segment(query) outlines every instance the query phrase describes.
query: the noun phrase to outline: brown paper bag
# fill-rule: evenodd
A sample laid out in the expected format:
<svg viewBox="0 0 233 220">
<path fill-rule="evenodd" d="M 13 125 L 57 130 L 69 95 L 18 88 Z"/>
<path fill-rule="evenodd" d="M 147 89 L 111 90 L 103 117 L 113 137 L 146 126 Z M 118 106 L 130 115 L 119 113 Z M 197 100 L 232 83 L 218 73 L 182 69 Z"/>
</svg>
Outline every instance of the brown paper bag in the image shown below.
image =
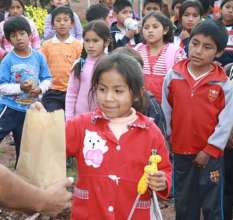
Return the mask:
<svg viewBox="0 0 233 220">
<path fill-rule="evenodd" d="M 19 159 L 16 170 L 19 175 L 24 177 L 29 182 L 33 184 L 41 187 L 45 187 L 56 182 L 65 178 L 66 176 L 66 164 L 65 141 L 65 128 L 64 111 L 62 110 L 57 111 L 53 112 L 41 112 L 34 110 L 28 110 L 26 114 L 23 130 L 21 142 L 21 146 Z"/>
</svg>

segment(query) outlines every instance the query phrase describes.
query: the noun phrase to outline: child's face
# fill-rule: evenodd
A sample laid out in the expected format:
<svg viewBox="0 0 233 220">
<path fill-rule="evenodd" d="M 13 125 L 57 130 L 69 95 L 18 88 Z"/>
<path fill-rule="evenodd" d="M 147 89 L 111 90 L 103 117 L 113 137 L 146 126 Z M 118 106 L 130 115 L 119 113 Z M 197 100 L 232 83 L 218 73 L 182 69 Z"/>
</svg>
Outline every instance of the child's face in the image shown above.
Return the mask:
<svg viewBox="0 0 233 220">
<path fill-rule="evenodd" d="M 217 46 L 214 40 L 209 36 L 205 36 L 202 34 L 197 34 L 192 37 L 189 44 L 189 52 L 190 64 L 196 67 L 197 67 L 201 68 L 209 66 L 213 61 L 216 56 L 218 56 L 217 47 Z"/>
<path fill-rule="evenodd" d="M 68 4 L 69 2 L 69 0 L 53 0 L 51 1 L 51 5 L 52 5 L 56 7 L 64 6 Z"/>
<path fill-rule="evenodd" d="M 185 11 L 182 17 L 182 21 L 181 21 L 183 29 L 189 31 L 191 31 L 194 26 L 199 22 L 200 22 L 201 18 L 201 17 L 197 9 L 193 7 L 188 7 Z"/>
<path fill-rule="evenodd" d="M 143 9 L 143 14 L 144 16 L 152 12 L 161 11 L 161 9 L 159 5 L 153 2 L 151 2 L 147 4 L 146 5 Z"/>
<path fill-rule="evenodd" d="M 11 5 L 9 9 L 9 12 L 10 16 L 19 16 L 23 14 L 23 8 L 21 4 L 17 0 L 13 0 Z"/>
<path fill-rule="evenodd" d="M 132 18 L 133 16 L 133 12 L 131 7 L 125 7 L 125 8 L 120 11 L 120 12 L 116 14 L 116 16 L 118 24 L 123 25 L 125 20 L 128 18 Z"/>
<path fill-rule="evenodd" d="M 125 117 L 129 115 L 130 115 L 131 109 L 133 102 L 133 97 L 129 87 L 122 75 L 115 69 L 111 69 L 111 70 L 104 72 L 101 74 L 97 88 L 96 95 L 98 105 L 101 110 L 107 117 L 112 119 L 114 118 Z"/>
<path fill-rule="evenodd" d="M 163 42 L 163 37 L 167 32 L 162 25 L 157 19 L 153 17 L 149 17 L 145 22 L 142 29 L 143 36 L 148 44 L 150 45 L 157 44 L 161 42 Z"/>
<path fill-rule="evenodd" d="M 10 35 L 10 41 L 11 43 L 14 47 L 15 51 L 21 51 L 19 52 L 27 51 L 29 47 L 29 45 L 30 37 L 26 31 L 22 30 L 14 32 L 13 31 Z"/>
<path fill-rule="evenodd" d="M 86 32 L 83 41 L 84 39 L 84 47 L 88 55 L 92 57 L 97 57 L 105 52 L 104 51 L 104 50 L 107 45 L 102 38 L 97 35 L 96 32 L 90 30 Z"/>
<path fill-rule="evenodd" d="M 224 23 L 227 25 L 229 24 L 233 24 L 233 1 L 229 1 L 225 3 L 222 8 L 221 11 Z"/>
<path fill-rule="evenodd" d="M 57 35 L 62 38 L 65 38 L 69 36 L 69 32 L 73 25 L 73 24 L 70 17 L 69 16 L 69 15 L 62 13 L 57 15 L 56 14 L 56 18 L 55 16 L 53 27 L 56 32 Z"/>
</svg>

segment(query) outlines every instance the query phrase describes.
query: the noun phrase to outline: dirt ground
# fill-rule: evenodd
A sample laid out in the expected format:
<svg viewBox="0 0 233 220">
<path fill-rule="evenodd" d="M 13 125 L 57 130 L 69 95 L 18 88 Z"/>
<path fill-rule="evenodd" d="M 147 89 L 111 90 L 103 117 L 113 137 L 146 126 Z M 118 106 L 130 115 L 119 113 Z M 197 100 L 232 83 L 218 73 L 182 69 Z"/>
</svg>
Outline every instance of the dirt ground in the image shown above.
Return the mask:
<svg viewBox="0 0 233 220">
<path fill-rule="evenodd" d="M 55 218 L 48 218 L 50 217 L 44 215 L 40 215 L 39 217 L 34 218 L 30 218 L 30 216 L 17 212 L 11 210 L 7 210 L 0 207 L 0 220 L 68 220 L 70 215 L 69 210 L 65 211 Z M 4 165 L 14 171 L 15 155 L 14 146 L 9 145 L 8 143 L 10 140 L 8 136 L 0 145 L 0 163 Z M 174 207 L 173 203 L 169 202 L 160 202 L 161 209 L 164 220 L 174 220 Z"/>
</svg>

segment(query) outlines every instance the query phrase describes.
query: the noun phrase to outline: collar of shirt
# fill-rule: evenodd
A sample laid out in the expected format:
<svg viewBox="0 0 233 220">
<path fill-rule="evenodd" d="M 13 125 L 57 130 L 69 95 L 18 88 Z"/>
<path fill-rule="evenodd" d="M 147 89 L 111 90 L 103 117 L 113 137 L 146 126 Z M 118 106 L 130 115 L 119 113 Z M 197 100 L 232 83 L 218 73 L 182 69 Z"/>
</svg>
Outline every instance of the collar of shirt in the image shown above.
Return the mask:
<svg viewBox="0 0 233 220">
<path fill-rule="evenodd" d="M 64 41 L 60 41 L 62 40 L 58 39 L 56 35 L 51 39 L 52 41 L 52 43 L 62 43 L 60 42 L 64 43 L 69 44 L 74 42 L 75 40 L 75 38 L 71 35 Z"/>
<path fill-rule="evenodd" d="M 134 127 L 145 129 L 149 128 L 153 122 L 152 120 L 145 120 L 145 116 L 139 112 L 136 112 L 137 118 L 134 122 L 128 125 L 129 128 Z M 106 120 L 108 124 L 111 121 L 101 112 L 99 108 L 97 108 L 95 112 L 92 113 L 91 118 L 92 123 L 94 124 L 99 120 Z"/>
</svg>

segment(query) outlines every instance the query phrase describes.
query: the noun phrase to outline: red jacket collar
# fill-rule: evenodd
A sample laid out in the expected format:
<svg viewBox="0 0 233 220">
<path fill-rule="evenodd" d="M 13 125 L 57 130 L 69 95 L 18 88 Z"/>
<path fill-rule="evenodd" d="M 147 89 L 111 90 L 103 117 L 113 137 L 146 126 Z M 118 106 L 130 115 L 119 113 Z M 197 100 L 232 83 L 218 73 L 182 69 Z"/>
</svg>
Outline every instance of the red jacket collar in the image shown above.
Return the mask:
<svg viewBox="0 0 233 220">
<path fill-rule="evenodd" d="M 218 64 L 212 63 L 213 67 L 214 67 L 211 72 L 206 78 L 204 81 L 226 81 L 228 78 L 225 73 L 222 67 L 221 68 Z M 185 59 L 177 63 L 173 66 L 173 71 L 181 75 L 185 78 L 187 78 L 188 72 L 187 65 L 189 61 L 189 59 Z"/>
<path fill-rule="evenodd" d="M 136 113 L 138 117 L 136 121 L 129 125 L 129 128 L 134 127 L 145 129 L 149 128 L 153 122 L 153 121 L 139 112 L 136 112 Z M 97 111 L 92 112 L 91 115 L 91 121 L 94 125 L 97 121 L 102 120 L 109 121 L 109 120 L 98 107 L 96 110 Z"/>
</svg>

